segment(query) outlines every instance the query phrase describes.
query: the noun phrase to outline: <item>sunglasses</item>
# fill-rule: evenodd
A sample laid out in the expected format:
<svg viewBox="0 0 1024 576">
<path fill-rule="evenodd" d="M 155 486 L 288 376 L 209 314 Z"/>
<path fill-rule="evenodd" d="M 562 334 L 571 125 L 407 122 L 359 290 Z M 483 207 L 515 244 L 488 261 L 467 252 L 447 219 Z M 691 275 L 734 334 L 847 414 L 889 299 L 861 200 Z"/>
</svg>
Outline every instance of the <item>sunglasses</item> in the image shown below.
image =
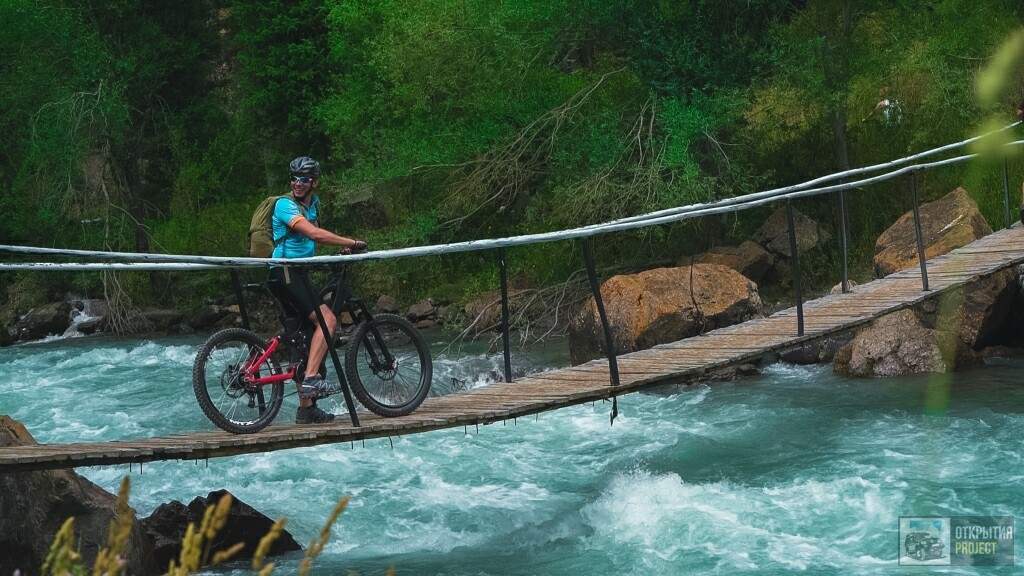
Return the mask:
<svg viewBox="0 0 1024 576">
<path fill-rule="evenodd" d="M 310 176 L 292 176 L 291 179 L 292 182 L 304 184 L 308 184 L 312 182 L 314 178 Z"/>
</svg>

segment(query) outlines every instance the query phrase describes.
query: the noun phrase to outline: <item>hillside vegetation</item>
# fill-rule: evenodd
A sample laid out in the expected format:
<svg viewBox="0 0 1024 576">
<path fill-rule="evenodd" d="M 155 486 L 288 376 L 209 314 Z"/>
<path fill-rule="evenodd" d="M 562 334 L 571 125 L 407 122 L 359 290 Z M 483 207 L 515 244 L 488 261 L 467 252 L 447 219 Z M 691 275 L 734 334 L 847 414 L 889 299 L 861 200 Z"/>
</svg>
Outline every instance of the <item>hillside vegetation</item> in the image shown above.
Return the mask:
<svg viewBox="0 0 1024 576">
<path fill-rule="evenodd" d="M 6 0 L 0 4 L 0 211 L 0 240 L 12 244 L 216 255 L 243 255 L 248 219 L 260 198 L 286 192 L 288 159 L 306 153 L 322 160 L 326 226 L 384 248 L 554 230 L 694 202 L 723 198 L 888 159 L 973 135 L 991 118 L 1010 121 L 1012 107 L 1024 94 L 1018 81 L 979 101 L 975 79 L 1003 43 L 1024 24 L 1024 7 L 1014 0 L 592 1 L 299 0 L 154 2 Z M 96 274 L 2 275 L 13 308 L 65 293 L 120 295 L 122 302 L 188 305 L 230 292 L 225 273 Z M 498 284 L 492 254 L 476 253 L 361 266 L 358 275 L 364 295 L 388 293 L 405 302 L 428 296 L 457 302 Z M 771 210 L 765 209 L 600 238 L 597 255 L 605 267 L 671 260 L 748 236 Z M 901 180 L 850 195 L 853 270 L 869 274 L 872 245 L 879 232 L 910 206 L 906 183 Z M 924 200 L 964 185 L 996 228 L 1002 224 L 1001 164 L 976 163 L 923 175 Z M 580 266 L 579 249 L 569 242 L 511 250 L 511 276 L 518 285 L 542 286 L 560 282 Z M 811 258 L 808 279 L 822 285 L 837 282 L 835 242 Z M 833 199 L 802 200 L 797 208 L 828 226 L 836 219 Z M 1024 166 L 1012 160 L 1012 187 L 1019 189 Z"/>
</svg>

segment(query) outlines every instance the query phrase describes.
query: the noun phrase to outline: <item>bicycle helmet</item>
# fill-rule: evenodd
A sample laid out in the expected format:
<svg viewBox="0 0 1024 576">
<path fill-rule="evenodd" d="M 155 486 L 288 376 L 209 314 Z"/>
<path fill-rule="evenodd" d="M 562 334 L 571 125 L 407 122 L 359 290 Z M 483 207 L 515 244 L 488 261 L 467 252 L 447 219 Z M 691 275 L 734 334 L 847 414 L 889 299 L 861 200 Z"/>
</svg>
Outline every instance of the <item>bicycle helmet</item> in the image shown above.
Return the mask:
<svg viewBox="0 0 1024 576">
<path fill-rule="evenodd" d="M 300 156 L 291 161 L 289 167 L 291 175 L 296 176 L 307 176 L 320 177 L 320 163 L 308 156 Z"/>
</svg>

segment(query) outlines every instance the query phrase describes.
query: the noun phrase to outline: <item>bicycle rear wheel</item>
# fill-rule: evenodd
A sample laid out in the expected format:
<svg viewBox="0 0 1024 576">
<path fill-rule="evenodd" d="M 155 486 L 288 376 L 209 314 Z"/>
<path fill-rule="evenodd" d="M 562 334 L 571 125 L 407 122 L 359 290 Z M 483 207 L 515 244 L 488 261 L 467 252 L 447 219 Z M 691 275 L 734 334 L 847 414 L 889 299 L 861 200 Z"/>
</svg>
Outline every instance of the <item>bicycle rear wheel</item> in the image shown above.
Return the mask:
<svg viewBox="0 0 1024 576">
<path fill-rule="evenodd" d="M 432 361 L 428 346 L 419 331 L 404 318 L 389 314 L 380 314 L 360 324 L 351 339 L 346 354 L 346 374 L 354 394 L 365 407 L 376 414 L 386 417 L 404 416 L 410 413 L 420 405 L 428 394 L 432 377 Z"/>
<path fill-rule="evenodd" d="M 245 382 L 242 372 L 245 366 L 258 359 L 265 349 L 265 343 L 253 332 L 238 328 L 229 328 L 213 334 L 203 345 L 197 354 L 193 368 L 193 388 L 200 406 L 206 416 L 219 428 L 232 433 L 254 433 L 266 427 L 276 416 L 283 402 L 283 382 L 265 385 L 252 385 Z M 282 373 L 276 360 L 268 358 L 256 370 L 257 378 Z"/>
</svg>

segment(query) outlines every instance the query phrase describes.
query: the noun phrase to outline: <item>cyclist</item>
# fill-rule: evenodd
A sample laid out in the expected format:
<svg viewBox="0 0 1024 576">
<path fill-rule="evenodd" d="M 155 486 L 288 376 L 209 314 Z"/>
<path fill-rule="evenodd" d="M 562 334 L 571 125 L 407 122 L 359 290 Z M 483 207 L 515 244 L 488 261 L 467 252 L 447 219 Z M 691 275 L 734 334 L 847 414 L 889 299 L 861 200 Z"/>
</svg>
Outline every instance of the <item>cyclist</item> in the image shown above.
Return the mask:
<svg viewBox="0 0 1024 576">
<path fill-rule="evenodd" d="M 279 199 L 273 208 L 272 230 L 275 241 L 273 258 L 300 258 L 314 256 L 317 243 L 339 246 L 356 250 L 366 249 L 366 242 L 341 236 L 318 226 L 319 198 L 315 193 L 320 175 L 320 164 L 309 156 L 299 156 L 289 163 L 291 196 Z M 270 277 L 283 285 L 296 309 L 317 327 L 310 346 L 304 377 L 298 384 L 299 404 L 296 415 L 296 424 L 331 422 L 335 416 L 316 407 L 316 399 L 326 388 L 326 383 L 319 373 L 319 368 L 327 352 L 327 342 L 317 321 L 310 295 L 319 293 L 310 286 L 307 274 L 293 269 L 286 273 L 284 267 L 271 267 Z M 335 330 L 336 318 L 328 305 L 321 304 L 320 309 L 329 331 Z"/>
</svg>

